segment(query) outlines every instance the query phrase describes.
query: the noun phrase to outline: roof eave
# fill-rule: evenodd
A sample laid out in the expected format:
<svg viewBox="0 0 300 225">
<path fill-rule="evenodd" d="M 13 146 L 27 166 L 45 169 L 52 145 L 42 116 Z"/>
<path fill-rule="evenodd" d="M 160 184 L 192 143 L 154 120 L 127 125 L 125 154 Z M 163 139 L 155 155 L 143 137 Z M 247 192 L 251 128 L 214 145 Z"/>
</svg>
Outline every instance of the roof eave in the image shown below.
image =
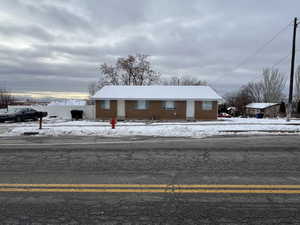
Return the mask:
<svg viewBox="0 0 300 225">
<path fill-rule="evenodd" d="M 118 98 L 100 97 L 91 97 L 92 100 L 164 100 L 181 101 L 193 100 L 195 101 L 199 100 L 197 101 L 220 101 L 224 99 L 222 98 Z"/>
</svg>

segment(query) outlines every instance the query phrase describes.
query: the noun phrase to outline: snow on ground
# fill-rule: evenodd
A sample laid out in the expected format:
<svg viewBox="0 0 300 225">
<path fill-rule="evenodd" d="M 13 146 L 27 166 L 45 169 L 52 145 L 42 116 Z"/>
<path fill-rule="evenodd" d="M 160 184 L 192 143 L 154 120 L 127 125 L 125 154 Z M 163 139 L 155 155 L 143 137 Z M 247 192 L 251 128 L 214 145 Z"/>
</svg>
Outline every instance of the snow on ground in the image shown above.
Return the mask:
<svg viewBox="0 0 300 225">
<path fill-rule="evenodd" d="M 239 125 L 244 125 L 248 124 L 255 125 L 272 125 L 279 124 L 283 125 L 294 124 L 300 125 L 300 120 L 291 119 L 288 123 L 284 118 L 272 119 L 267 119 L 245 118 L 221 118 L 215 121 L 198 121 L 194 122 L 180 121 L 156 122 L 146 121 L 126 121 L 122 122 L 122 121 L 117 122 L 117 126 L 145 126 L 145 125 L 149 126 L 172 125 L 234 125 L 232 124 Z M 43 123 L 47 126 L 51 126 L 55 127 L 60 126 L 110 126 L 109 121 L 93 121 L 85 120 L 75 121 L 53 118 L 44 118 Z M 0 127 L 27 127 L 36 126 L 37 122 L 10 123 L 0 123 Z"/>
<path fill-rule="evenodd" d="M 232 118 L 215 121 L 199 122 L 168 122 L 160 123 L 130 122 L 118 122 L 116 129 L 111 129 L 109 122 L 77 121 L 46 120 L 42 130 L 38 130 L 38 122 L 33 122 L 14 124 L 16 123 L 1 124 L 0 127 L 2 129 L 6 127 L 6 131 L 2 132 L 1 136 L 14 136 L 23 135 L 24 132 L 39 132 L 39 135 L 49 135 L 53 136 L 68 135 L 108 136 L 118 137 L 123 136 L 134 136 L 138 135 L 145 136 L 167 136 L 190 137 L 198 138 L 219 135 L 263 134 L 300 133 L 300 121 L 294 120 L 287 122 L 283 119 L 262 119 Z"/>
</svg>

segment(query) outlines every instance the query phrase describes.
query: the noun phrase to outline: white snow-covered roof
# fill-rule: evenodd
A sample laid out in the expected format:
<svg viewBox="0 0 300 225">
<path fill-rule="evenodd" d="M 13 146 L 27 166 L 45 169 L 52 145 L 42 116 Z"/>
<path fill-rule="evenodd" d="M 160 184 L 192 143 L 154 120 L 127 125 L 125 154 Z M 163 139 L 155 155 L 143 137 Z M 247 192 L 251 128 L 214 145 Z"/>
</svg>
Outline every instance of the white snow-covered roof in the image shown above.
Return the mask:
<svg viewBox="0 0 300 225">
<path fill-rule="evenodd" d="M 246 104 L 246 108 L 261 109 L 267 108 L 271 106 L 277 105 L 280 103 L 251 103 L 247 105 Z"/>
<path fill-rule="evenodd" d="M 91 99 L 97 100 L 101 99 L 108 100 L 140 100 L 138 99 L 145 100 L 222 100 L 222 98 L 211 88 L 207 86 L 105 86 L 94 95 Z"/>
</svg>

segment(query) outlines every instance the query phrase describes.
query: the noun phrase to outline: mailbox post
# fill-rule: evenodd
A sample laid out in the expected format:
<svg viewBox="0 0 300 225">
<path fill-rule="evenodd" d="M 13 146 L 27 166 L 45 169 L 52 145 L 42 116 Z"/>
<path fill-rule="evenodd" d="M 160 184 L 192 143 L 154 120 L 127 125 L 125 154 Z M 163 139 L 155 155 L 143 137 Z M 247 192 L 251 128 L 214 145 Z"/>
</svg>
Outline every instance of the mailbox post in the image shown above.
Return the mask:
<svg viewBox="0 0 300 225">
<path fill-rule="evenodd" d="M 38 112 L 39 125 L 39 129 L 42 129 L 43 116 L 43 112 Z"/>
</svg>

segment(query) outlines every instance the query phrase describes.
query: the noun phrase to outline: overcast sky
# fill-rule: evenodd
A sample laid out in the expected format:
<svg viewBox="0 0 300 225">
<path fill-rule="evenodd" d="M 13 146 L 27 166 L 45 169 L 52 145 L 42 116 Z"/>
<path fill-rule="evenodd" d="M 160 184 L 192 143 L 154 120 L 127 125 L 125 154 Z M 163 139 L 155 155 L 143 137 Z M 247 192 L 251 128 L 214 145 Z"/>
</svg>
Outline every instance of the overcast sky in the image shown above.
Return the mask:
<svg viewBox="0 0 300 225">
<path fill-rule="evenodd" d="M 295 16 L 300 17 L 300 0 L 294 0 L 230 0 L 185 1 L 179 0 L 126 0 L 19 0 L 0 0 L 0 85 L 15 91 L 74 91 L 85 92 L 89 82 L 95 81 L 99 75 L 98 66 L 103 63 L 114 63 L 118 57 L 124 57 L 130 54 L 141 53 L 151 55 L 151 61 L 155 69 L 165 76 L 179 75 L 183 74 L 198 77 L 206 81 L 220 92 L 224 93 L 237 88 L 241 85 L 257 78 L 263 67 L 270 67 L 284 57 L 289 54 L 291 50 L 292 26 L 290 26 L 256 56 L 245 59 L 283 28 L 290 23 Z M 288 76 L 289 66 L 289 58 L 277 66 Z M 238 68 L 235 67 L 245 60 L 246 62 Z"/>
</svg>

